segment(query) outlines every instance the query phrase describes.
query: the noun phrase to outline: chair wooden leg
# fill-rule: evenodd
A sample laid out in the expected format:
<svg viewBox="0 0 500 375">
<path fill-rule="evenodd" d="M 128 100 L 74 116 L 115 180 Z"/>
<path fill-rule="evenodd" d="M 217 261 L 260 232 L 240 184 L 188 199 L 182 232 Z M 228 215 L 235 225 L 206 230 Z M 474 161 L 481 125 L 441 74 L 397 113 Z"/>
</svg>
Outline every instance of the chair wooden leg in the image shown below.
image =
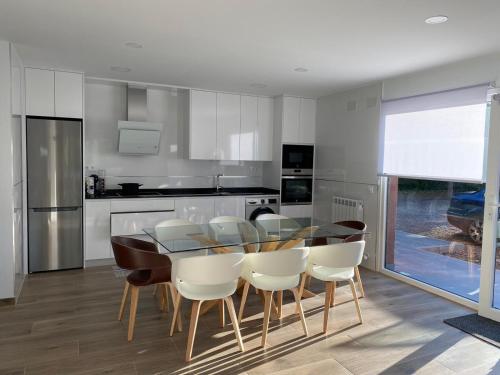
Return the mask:
<svg viewBox="0 0 500 375">
<path fill-rule="evenodd" d="M 231 296 L 229 296 L 225 298 L 225 299 L 229 314 L 233 327 L 238 344 L 241 351 L 242 352 L 244 352 L 244 348 L 242 339 L 236 314 L 233 301 Z"/>
<path fill-rule="evenodd" d="M 297 307 L 298 311 L 301 321 L 305 336 L 308 336 L 308 331 L 301 303 L 301 301 L 298 289 L 297 288 L 293 288 L 292 291 L 293 292 Z"/>
<path fill-rule="evenodd" d="M 168 288 L 168 284 L 166 283 L 164 283 L 158 286 L 161 290 L 162 298 L 162 311 L 167 312 L 169 311 L 169 307 Z"/>
<path fill-rule="evenodd" d="M 332 294 L 332 282 L 326 282 L 325 285 L 325 299 L 324 310 L 323 329 L 323 333 L 326 333 L 328 329 L 328 322 L 330 306 L 330 302 Z"/>
<path fill-rule="evenodd" d="M 272 296 L 273 292 L 271 291 L 262 291 L 264 294 L 265 301 L 264 312 L 263 327 L 261 345 L 263 347 L 265 347 L 267 339 L 268 329 L 270 317 L 271 304 L 272 300 Z"/>
<path fill-rule="evenodd" d="M 330 307 L 334 307 L 334 303 L 336 288 L 336 281 L 334 281 L 332 285 L 331 298 L 330 303 Z"/>
<path fill-rule="evenodd" d="M 173 283 L 171 282 L 169 283 L 168 283 L 172 300 L 172 304 L 174 304 L 178 293 Z M 182 332 L 183 328 L 182 327 L 182 315 L 181 311 L 182 309 L 182 305 L 179 306 L 179 311 L 178 311 L 176 320 L 177 322 L 178 331 L 181 332 Z"/>
<path fill-rule="evenodd" d="M 277 318 L 280 319 L 282 318 L 282 312 L 283 296 L 283 292 L 284 291 L 280 290 L 278 291 L 277 292 Z"/>
<path fill-rule="evenodd" d="M 133 286 L 132 284 L 131 289 L 131 297 L 130 314 L 129 318 L 128 337 L 128 342 L 132 341 L 133 337 L 134 330 L 136 317 L 137 308 L 139 295 L 139 287 Z"/>
<path fill-rule="evenodd" d="M 176 322 L 178 325 L 179 331 L 182 331 L 182 325 L 179 325 L 180 319 L 180 314 L 181 298 L 181 294 L 177 292 L 175 296 L 174 305 L 174 310 L 170 331 L 170 336 L 172 336 L 175 328 Z"/>
<path fill-rule="evenodd" d="M 128 293 L 130 284 L 127 282 L 129 281 L 125 281 L 125 285 L 122 298 L 119 313 L 118 315 L 118 319 L 120 322 L 123 318 L 124 311 L 126 303 L 128 297 Z"/>
<path fill-rule="evenodd" d="M 306 273 L 302 273 L 301 283 L 300 284 L 299 295 L 302 300 L 302 298 L 304 292 L 306 280 L 308 276 Z"/>
<path fill-rule="evenodd" d="M 362 282 L 358 266 L 357 265 L 354 269 L 357 282 L 360 293 L 360 298 L 364 298 L 365 296 L 364 288 Z"/>
<path fill-rule="evenodd" d="M 241 323 L 244 309 L 249 290 L 250 284 L 249 282 L 245 282 L 241 299 L 238 316 L 238 323 Z"/>
<path fill-rule="evenodd" d="M 185 358 L 186 362 L 191 361 L 194 341 L 195 337 L 198 320 L 202 301 L 198 301 L 194 300 L 192 303 L 192 307 L 191 314 L 189 331 L 187 343 L 186 356 Z"/>
<path fill-rule="evenodd" d="M 225 324 L 225 317 L 224 304 L 224 300 L 222 299 L 218 301 L 219 315 L 219 324 L 221 328 L 224 328 Z"/>
<path fill-rule="evenodd" d="M 356 307 L 357 313 L 360 323 L 364 323 L 363 322 L 361 311 L 357 294 L 354 282 L 351 278 L 349 281 L 349 282 L 354 300 Z"/>
</svg>

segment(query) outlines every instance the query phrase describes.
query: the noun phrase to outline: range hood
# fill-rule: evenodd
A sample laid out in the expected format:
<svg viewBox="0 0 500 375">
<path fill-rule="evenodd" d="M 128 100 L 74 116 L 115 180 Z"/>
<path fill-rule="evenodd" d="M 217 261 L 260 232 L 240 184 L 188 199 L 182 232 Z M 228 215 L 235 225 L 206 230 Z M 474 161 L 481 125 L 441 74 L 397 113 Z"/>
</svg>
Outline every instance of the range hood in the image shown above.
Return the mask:
<svg viewBox="0 0 500 375">
<path fill-rule="evenodd" d="M 147 89 L 143 88 L 127 86 L 127 91 L 127 121 L 118 121 L 119 136 L 118 149 L 119 153 L 135 155 L 139 155 L 158 154 L 162 124 L 149 122 L 147 120 Z"/>
</svg>

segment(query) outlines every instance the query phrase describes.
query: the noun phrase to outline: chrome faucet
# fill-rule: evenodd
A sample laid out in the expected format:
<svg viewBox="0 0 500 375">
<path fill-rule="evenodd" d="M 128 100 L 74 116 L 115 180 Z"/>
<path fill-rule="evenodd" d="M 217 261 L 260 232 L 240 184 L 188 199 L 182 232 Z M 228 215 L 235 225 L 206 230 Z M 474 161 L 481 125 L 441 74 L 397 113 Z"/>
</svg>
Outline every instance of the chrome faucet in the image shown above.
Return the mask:
<svg viewBox="0 0 500 375">
<path fill-rule="evenodd" d="M 215 180 L 216 184 L 215 182 L 216 187 L 215 185 L 216 191 L 217 193 L 224 188 L 222 186 L 220 183 L 220 177 L 221 177 L 224 175 L 220 173 L 215 176 Z"/>
</svg>

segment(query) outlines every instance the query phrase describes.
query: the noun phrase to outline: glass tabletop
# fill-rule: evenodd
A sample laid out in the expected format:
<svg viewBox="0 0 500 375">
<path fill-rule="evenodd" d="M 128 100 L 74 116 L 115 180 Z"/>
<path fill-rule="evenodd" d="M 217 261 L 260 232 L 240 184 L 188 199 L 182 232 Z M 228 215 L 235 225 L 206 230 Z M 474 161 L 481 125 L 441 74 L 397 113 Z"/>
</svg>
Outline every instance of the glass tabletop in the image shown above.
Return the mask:
<svg viewBox="0 0 500 375">
<path fill-rule="evenodd" d="M 288 218 L 286 219 L 275 219 L 252 221 L 197 224 L 166 226 L 158 226 L 154 228 L 146 228 L 142 230 L 168 252 L 173 253 L 211 249 L 217 252 L 251 252 L 277 250 L 298 246 L 304 240 L 319 238 L 340 238 L 358 234 L 367 234 L 367 232 L 335 224 L 317 221 L 310 218 Z"/>
</svg>

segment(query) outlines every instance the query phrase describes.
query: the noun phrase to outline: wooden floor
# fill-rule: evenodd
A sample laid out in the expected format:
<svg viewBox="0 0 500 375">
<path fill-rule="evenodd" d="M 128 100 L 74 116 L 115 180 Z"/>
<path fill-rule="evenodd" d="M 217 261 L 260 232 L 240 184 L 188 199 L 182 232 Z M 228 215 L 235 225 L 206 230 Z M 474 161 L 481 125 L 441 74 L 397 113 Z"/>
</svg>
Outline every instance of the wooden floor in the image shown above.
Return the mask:
<svg viewBox="0 0 500 375">
<path fill-rule="evenodd" d="M 271 321 L 268 339 L 269 346 L 265 350 L 259 347 L 262 312 L 262 306 L 257 296 L 251 292 L 241 329 L 246 349 L 245 353 L 239 353 L 230 324 L 224 329 L 218 328 L 218 317 L 215 311 L 201 317 L 194 346 L 193 361 L 189 366 L 184 361 L 187 325 L 185 316 L 183 333 L 168 336 L 171 313 L 161 313 L 150 289 L 141 292 L 134 342 L 127 343 L 126 318 L 123 323 L 116 320 L 124 279 L 107 267 L 34 275 L 27 277 L 18 306 L 0 306 L 0 374 L 280 374 L 408 374 L 417 372 L 425 374 L 500 374 L 500 350 L 442 323 L 442 319 L 470 312 L 464 308 L 418 289 L 378 274 L 367 271 L 363 272 L 367 297 L 361 300 L 365 324 L 358 324 L 348 285 L 337 288 L 337 306 L 330 312 L 330 331 L 326 336 L 321 334 L 322 322 L 323 284 L 313 282 L 311 289 L 320 295 L 304 301 L 310 336 L 304 337 L 301 325 L 294 311 L 291 293 L 285 293 L 284 317 L 281 321 Z M 191 311 L 186 303 L 182 313 Z M 236 308 L 240 301 L 235 297 Z"/>
</svg>

